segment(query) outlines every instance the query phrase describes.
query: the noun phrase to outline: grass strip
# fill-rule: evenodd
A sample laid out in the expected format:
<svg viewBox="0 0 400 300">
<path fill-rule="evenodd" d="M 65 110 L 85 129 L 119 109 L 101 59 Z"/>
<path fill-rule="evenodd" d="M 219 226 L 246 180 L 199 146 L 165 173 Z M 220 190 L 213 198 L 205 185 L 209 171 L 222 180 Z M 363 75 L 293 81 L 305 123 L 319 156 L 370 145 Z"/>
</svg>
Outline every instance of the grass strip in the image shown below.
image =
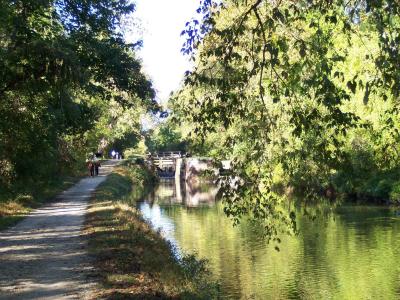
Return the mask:
<svg viewBox="0 0 400 300">
<path fill-rule="evenodd" d="M 97 190 L 91 204 L 87 220 L 87 232 L 89 236 L 89 251 L 94 258 L 97 274 L 100 280 L 100 288 L 93 297 L 96 299 L 218 299 L 218 286 L 211 281 L 204 261 L 197 260 L 193 255 L 179 259 L 174 256 L 171 246 L 160 234 L 152 230 L 135 207 L 135 202 L 145 193 L 145 187 L 151 184 L 151 175 L 143 166 L 137 165 L 118 167 Z"/>
</svg>

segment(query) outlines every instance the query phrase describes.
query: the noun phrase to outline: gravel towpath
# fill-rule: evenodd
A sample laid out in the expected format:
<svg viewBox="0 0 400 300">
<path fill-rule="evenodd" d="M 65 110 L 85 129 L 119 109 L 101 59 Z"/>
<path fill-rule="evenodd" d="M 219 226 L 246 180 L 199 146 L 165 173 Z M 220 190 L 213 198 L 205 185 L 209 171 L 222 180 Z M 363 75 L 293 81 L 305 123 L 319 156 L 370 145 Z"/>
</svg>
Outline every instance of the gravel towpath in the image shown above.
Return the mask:
<svg viewBox="0 0 400 300">
<path fill-rule="evenodd" d="M 91 276 L 92 270 L 90 259 L 87 253 L 87 240 L 83 234 L 85 215 L 91 195 L 98 185 L 105 180 L 106 176 L 111 172 L 117 161 L 109 161 L 104 163 L 100 169 L 100 176 L 92 178 L 85 178 L 69 189 L 57 196 L 54 202 L 34 211 L 22 221 L 15 226 L 5 231 L 0 232 L 0 299 L 87 299 L 95 284 Z"/>
</svg>

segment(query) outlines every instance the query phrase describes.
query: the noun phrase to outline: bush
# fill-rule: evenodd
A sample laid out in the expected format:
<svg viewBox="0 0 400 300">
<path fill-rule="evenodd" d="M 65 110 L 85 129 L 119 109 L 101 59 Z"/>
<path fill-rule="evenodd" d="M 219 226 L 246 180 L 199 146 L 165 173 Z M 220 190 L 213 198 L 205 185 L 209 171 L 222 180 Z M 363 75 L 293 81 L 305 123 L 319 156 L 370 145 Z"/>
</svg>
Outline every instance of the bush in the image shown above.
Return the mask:
<svg viewBox="0 0 400 300">
<path fill-rule="evenodd" d="M 390 198 L 389 196 L 390 201 L 394 204 L 400 204 L 400 182 L 396 182 L 392 187 L 392 189 L 390 193 Z"/>
<path fill-rule="evenodd" d="M 135 159 L 135 163 L 140 165 L 144 165 L 144 161 L 145 162 L 144 158 L 140 157 L 139 157 Z"/>
<path fill-rule="evenodd" d="M 198 292 L 195 294 L 191 293 L 183 294 L 182 297 L 184 299 L 218 299 L 220 294 L 220 284 L 211 280 L 211 273 L 208 268 L 208 261 L 204 259 L 198 259 L 195 254 L 187 254 L 180 258 L 178 262 L 182 268 L 185 278 L 195 284 L 194 290 Z"/>
</svg>

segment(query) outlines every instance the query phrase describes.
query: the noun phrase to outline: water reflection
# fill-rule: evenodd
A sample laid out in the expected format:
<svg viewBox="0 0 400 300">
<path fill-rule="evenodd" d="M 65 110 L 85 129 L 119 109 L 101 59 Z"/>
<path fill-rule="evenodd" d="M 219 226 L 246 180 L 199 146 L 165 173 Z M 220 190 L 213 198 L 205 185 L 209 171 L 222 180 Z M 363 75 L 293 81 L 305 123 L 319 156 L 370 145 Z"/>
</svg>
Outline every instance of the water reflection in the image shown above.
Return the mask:
<svg viewBox="0 0 400 300">
<path fill-rule="evenodd" d="M 319 217 L 313 220 L 299 212 L 297 222 L 300 232 L 299 236 L 282 238 L 281 251 L 275 251 L 273 245 L 267 244 L 260 233 L 260 228 L 249 222 L 243 222 L 240 226 L 233 228 L 230 220 L 225 217 L 221 203 L 215 201 L 216 188 L 208 185 L 192 187 L 176 185 L 174 181 L 161 183 L 140 207 L 143 213 L 181 252 L 197 252 L 199 256 L 208 259 L 214 275 L 221 283 L 224 295 L 228 299 L 400 299 L 400 219 L 392 210 L 379 207 L 369 207 L 349 206 L 337 208 L 334 213 Z"/>
<path fill-rule="evenodd" d="M 206 205 L 210 206 L 214 205 L 216 196 L 218 189 L 217 187 L 210 183 L 199 182 L 189 183 L 173 179 L 161 179 L 160 183 L 150 194 L 147 199 L 148 202 L 155 203 L 162 205 L 183 205 L 187 207 L 196 207 Z"/>
</svg>

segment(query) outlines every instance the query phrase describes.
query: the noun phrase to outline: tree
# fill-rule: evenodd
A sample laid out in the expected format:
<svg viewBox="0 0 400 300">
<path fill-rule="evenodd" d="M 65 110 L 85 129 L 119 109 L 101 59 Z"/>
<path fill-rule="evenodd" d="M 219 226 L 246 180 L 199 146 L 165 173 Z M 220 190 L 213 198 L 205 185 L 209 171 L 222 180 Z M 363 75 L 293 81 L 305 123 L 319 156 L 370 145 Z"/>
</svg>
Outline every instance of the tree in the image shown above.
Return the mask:
<svg viewBox="0 0 400 300">
<path fill-rule="evenodd" d="M 161 122 L 153 129 L 148 132 L 146 136 L 146 143 L 148 150 L 152 152 L 159 151 L 179 151 L 186 152 L 186 142 L 182 135 L 180 128 L 177 128 L 170 118 Z"/>
<path fill-rule="evenodd" d="M 69 161 L 74 160 L 74 154 L 88 146 L 82 139 L 88 131 L 93 129 L 97 121 L 105 111 L 104 106 L 111 101 L 118 103 L 121 107 L 129 109 L 143 109 L 153 111 L 158 109 L 151 83 L 141 71 L 141 64 L 135 56 L 135 45 L 128 44 L 122 39 L 121 18 L 134 12 L 134 5 L 127 1 L 109 1 L 105 0 L 85 1 L 57 0 L 8 1 L 2 0 L 0 4 L 0 117 L 0 162 L 1 174 L 8 174 L 3 183 L 10 182 L 16 178 L 25 178 L 33 175 L 46 176 L 60 170 Z"/>
<path fill-rule="evenodd" d="M 398 110 L 399 84 L 399 62 L 400 4 L 396 1 L 266 1 L 262 0 L 246 1 L 229 0 L 220 2 L 205 0 L 197 12 L 203 15 L 202 19 L 189 22 L 184 33 L 188 36 L 183 52 L 192 53 L 196 63 L 195 71 L 188 73 L 183 88 L 174 101 L 178 116 L 195 126 L 194 132 L 204 137 L 223 126 L 227 135 L 224 147 L 231 149 L 233 158 L 233 174 L 224 181 L 225 212 L 237 221 L 244 215 L 265 219 L 267 232 L 270 236 L 276 236 L 280 223 L 295 228 L 294 215 L 285 209 L 285 198 L 275 190 L 277 173 L 284 174 L 285 186 L 297 185 L 305 195 L 317 195 L 320 189 L 331 185 L 338 171 L 344 169 L 350 158 L 345 149 L 350 140 L 348 134 L 357 130 L 371 130 L 373 123 L 358 110 L 351 108 L 361 97 L 366 106 L 372 98 L 378 97 L 390 102 L 387 112 L 392 115 Z M 356 47 L 363 48 L 365 69 L 359 68 L 357 72 L 348 72 L 348 67 L 353 67 L 351 54 Z M 394 122 L 392 128 L 396 129 L 398 123 Z"/>
</svg>

